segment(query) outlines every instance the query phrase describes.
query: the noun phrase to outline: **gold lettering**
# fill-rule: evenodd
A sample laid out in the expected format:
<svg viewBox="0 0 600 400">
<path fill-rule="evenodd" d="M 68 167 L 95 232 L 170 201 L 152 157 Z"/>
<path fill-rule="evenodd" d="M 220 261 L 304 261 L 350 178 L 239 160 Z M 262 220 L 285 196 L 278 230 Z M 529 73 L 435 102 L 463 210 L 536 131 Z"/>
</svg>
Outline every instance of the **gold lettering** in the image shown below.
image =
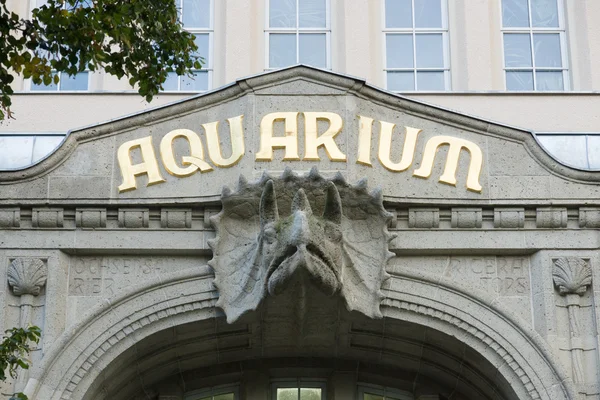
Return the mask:
<svg viewBox="0 0 600 400">
<path fill-rule="evenodd" d="M 166 181 L 161 176 L 152 143 L 152 137 L 149 136 L 144 138 L 132 140 L 124 143 L 118 149 L 117 157 L 123 179 L 122 183 L 118 188 L 120 193 L 128 190 L 137 189 L 136 176 L 144 174 L 148 175 L 148 186 Z M 131 150 L 139 147 L 140 149 L 143 162 L 138 164 L 132 165 L 132 161 L 130 155 Z"/>
<path fill-rule="evenodd" d="M 271 161 L 273 158 L 273 148 L 285 148 L 285 154 L 283 160 L 300 160 L 298 153 L 297 122 L 298 112 L 277 112 L 265 115 L 262 119 L 260 125 L 260 149 L 255 158 L 258 161 Z M 273 137 L 273 129 L 274 121 L 283 120 L 285 124 L 285 136 L 279 137 Z"/>
<path fill-rule="evenodd" d="M 198 170 L 205 172 L 210 171 L 214 168 L 204 161 L 204 156 L 203 147 L 199 136 L 194 132 L 188 129 L 175 129 L 166 134 L 161 141 L 160 148 L 161 156 L 166 170 L 172 175 L 179 177 L 184 177 L 192 175 Z M 182 164 L 188 167 L 181 167 L 176 163 L 173 150 L 173 142 L 177 137 L 182 137 L 188 140 L 190 148 L 190 156 L 182 156 Z"/>
<path fill-rule="evenodd" d="M 221 151 L 218 129 L 219 121 L 201 125 L 205 130 L 209 157 L 216 166 L 221 167 L 231 167 L 240 161 L 245 152 L 243 130 L 242 122 L 243 120 L 243 115 L 242 115 L 228 119 L 230 130 L 232 153 L 229 158 L 223 158 Z"/>
<path fill-rule="evenodd" d="M 467 150 L 470 154 L 470 160 L 466 185 L 468 190 L 477 192 L 481 192 L 482 188 L 479 182 L 479 177 L 481 172 L 483 160 L 482 151 L 475 143 L 466 140 L 448 136 L 435 136 L 428 140 L 426 144 L 420 168 L 413 172 L 413 176 L 424 178 L 429 178 L 431 174 L 436 153 L 439 146 L 448 144 L 449 148 L 444 171 L 438 181 L 452 185 L 456 185 L 456 174 L 461 148 Z"/>
<path fill-rule="evenodd" d="M 365 117 L 359 115 L 359 135 L 358 152 L 358 156 L 357 163 L 362 165 L 373 166 L 370 160 L 371 148 L 372 134 L 372 130 L 373 118 Z"/>
<path fill-rule="evenodd" d="M 395 163 L 390 160 L 392 144 L 392 133 L 396 125 L 388 122 L 380 121 L 380 134 L 378 158 L 382 165 L 387 169 L 391 171 L 398 172 L 404 171 L 409 168 L 413 161 L 417 139 L 421 129 L 405 127 L 405 131 L 406 135 L 400 161 L 401 162 Z"/>
<path fill-rule="evenodd" d="M 335 142 L 334 139 L 341 131 L 343 127 L 343 120 L 339 114 L 328 112 L 304 112 L 305 124 L 305 154 L 303 160 L 307 160 L 316 161 L 320 160 L 317 149 L 323 145 L 330 160 L 335 161 L 346 161 L 346 156 L 340 151 Z M 325 120 L 329 122 L 329 128 L 320 136 L 318 136 L 318 120 Z"/>
</svg>

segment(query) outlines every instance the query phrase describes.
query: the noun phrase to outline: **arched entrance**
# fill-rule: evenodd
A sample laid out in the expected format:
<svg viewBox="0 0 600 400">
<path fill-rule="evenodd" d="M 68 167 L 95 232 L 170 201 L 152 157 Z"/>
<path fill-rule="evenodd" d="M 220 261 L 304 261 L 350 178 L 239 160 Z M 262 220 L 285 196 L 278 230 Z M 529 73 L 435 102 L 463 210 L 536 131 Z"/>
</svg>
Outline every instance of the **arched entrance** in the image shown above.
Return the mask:
<svg viewBox="0 0 600 400">
<path fill-rule="evenodd" d="M 548 352 L 536 333 L 520 325 L 503 308 L 492 306 L 491 300 L 467 295 L 456 283 L 436 282 L 417 276 L 393 276 L 387 289 L 382 309 L 384 319 L 373 320 L 358 314 L 341 311 L 336 320 L 301 345 L 292 336 L 297 327 L 292 319 L 275 317 L 263 311 L 247 315 L 235 324 L 227 324 L 219 310 L 214 307 L 217 295 L 212 284 L 213 276 L 208 267 L 180 272 L 138 287 L 127 294 L 113 298 L 95 310 L 85 321 L 66 332 L 56 346 L 33 371 L 26 392 L 35 399 L 128 399 L 132 398 L 183 399 L 183 395 L 207 387 L 219 387 L 230 384 L 238 388 L 241 399 L 266 399 L 279 382 L 300 379 L 322 382 L 329 399 L 354 398 L 362 387 L 391 388 L 412 394 L 416 398 L 428 395 L 456 399 L 574 399 L 568 381 L 551 359 Z"/>
</svg>

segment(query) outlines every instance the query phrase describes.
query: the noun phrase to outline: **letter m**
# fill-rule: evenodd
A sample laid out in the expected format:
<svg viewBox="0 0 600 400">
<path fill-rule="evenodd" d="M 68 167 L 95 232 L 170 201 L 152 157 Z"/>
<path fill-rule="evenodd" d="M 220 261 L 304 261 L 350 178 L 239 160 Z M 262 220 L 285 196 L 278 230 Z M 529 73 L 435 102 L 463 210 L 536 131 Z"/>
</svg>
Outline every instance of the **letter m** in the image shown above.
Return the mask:
<svg viewBox="0 0 600 400">
<path fill-rule="evenodd" d="M 451 185 L 456 185 L 456 174 L 461 150 L 464 149 L 470 153 L 470 160 L 466 185 L 468 190 L 477 192 L 481 192 L 482 188 L 479 182 L 479 177 L 481 172 L 483 161 L 482 152 L 479 146 L 470 141 L 450 136 L 436 136 L 429 139 L 426 143 L 422 161 L 419 168 L 413 172 L 413 176 L 424 178 L 429 178 L 431 175 L 434 161 L 438 148 L 443 145 L 449 145 L 445 168 L 443 174 L 440 176 L 439 181 Z"/>
</svg>

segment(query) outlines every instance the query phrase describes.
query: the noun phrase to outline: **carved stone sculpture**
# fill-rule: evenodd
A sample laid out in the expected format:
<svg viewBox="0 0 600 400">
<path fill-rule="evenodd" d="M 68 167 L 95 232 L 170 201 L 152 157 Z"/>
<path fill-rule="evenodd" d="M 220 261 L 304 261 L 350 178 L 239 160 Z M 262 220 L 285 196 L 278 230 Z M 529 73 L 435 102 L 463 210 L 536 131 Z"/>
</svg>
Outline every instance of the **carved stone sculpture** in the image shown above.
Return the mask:
<svg viewBox="0 0 600 400">
<path fill-rule="evenodd" d="M 8 282 L 16 296 L 28 295 L 38 296 L 46 282 L 48 272 L 45 262 L 38 258 L 16 258 L 11 263 L 8 270 Z"/>
<path fill-rule="evenodd" d="M 563 257 L 554 261 L 553 274 L 553 280 L 561 295 L 574 294 L 583 295 L 591 283 L 592 278 L 591 269 L 587 261 L 577 257 Z"/>
<path fill-rule="evenodd" d="M 215 256 L 209 263 L 215 270 L 215 283 L 220 295 L 217 306 L 223 309 L 230 324 L 247 312 L 256 309 L 267 296 L 278 296 L 291 287 L 295 288 L 312 285 L 328 296 L 342 295 L 348 311 L 356 310 L 372 318 L 381 317 L 380 304 L 382 299 L 381 286 L 388 277 L 384 267 L 392 255 L 388 245 L 393 236 L 387 231 L 387 224 L 392 216 L 383 208 L 381 191 L 368 194 L 365 181 L 350 186 L 339 173 L 332 179 L 324 179 L 315 168 L 307 176 L 298 176 L 287 169 L 279 179 L 265 174 L 258 182 L 249 183 L 241 176 L 238 191 L 234 193 L 225 187 L 222 194 L 222 211 L 211 219 L 217 233 L 216 238 L 208 242 Z"/>
</svg>

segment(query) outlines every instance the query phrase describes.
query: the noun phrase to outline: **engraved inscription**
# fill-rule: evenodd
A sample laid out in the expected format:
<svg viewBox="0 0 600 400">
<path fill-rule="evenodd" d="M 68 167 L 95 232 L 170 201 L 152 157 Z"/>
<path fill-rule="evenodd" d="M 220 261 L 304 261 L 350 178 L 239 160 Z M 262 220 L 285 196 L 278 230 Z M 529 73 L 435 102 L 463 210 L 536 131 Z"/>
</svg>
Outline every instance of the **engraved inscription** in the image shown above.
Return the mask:
<svg viewBox="0 0 600 400">
<path fill-rule="evenodd" d="M 461 280 L 465 282 L 477 285 L 478 288 L 485 291 L 492 291 L 501 296 L 521 296 L 526 295 L 530 292 L 529 283 L 529 267 L 527 258 L 515 257 L 451 257 L 445 274 L 455 280 Z"/>
</svg>

